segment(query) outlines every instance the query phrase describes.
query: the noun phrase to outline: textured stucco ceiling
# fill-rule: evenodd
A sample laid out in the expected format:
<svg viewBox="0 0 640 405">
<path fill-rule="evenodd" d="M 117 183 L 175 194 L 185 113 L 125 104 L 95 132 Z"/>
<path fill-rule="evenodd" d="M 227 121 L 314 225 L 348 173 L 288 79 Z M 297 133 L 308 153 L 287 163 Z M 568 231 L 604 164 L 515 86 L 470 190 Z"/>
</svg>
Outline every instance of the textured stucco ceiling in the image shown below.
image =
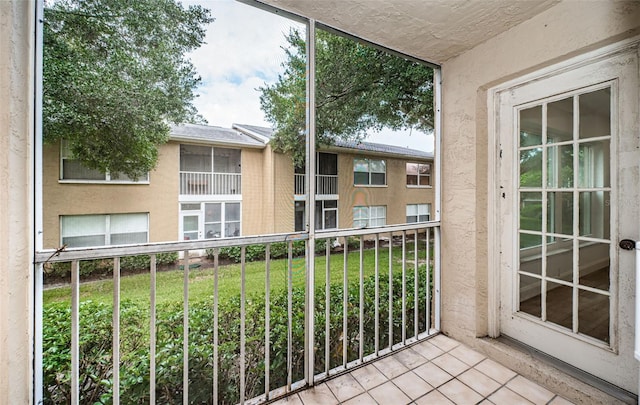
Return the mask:
<svg viewBox="0 0 640 405">
<path fill-rule="evenodd" d="M 561 0 L 259 0 L 264 3 L 310 18 L 329 26 L 421 59 L 439 64 L 455 56 L 460 54 L 557 4 Z"/>
</svg>

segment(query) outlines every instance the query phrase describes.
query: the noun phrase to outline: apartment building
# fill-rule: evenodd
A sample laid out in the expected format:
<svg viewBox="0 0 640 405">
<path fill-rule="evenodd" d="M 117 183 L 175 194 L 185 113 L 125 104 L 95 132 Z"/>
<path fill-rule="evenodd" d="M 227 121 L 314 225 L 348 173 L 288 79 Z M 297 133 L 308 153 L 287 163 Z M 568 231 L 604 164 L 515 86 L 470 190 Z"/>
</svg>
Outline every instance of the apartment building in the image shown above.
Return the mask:
<svg viewBox="0 0 640 405">
<path fill-rule="evenodd" d="M 183 240 L 198 240 L 300 231 L 305 230 L 305 177 L 303 169 L 295 168 L 289 156 L 274 151 L 269 142 L 273 134 L 272 129 L 248 125 L 235 125 L 231 128 L 191 124 L 172 127 L 170 142 L 160 147 L 157 168 L 140 179 L 131 179 L 123 175 L 115 176 L 86 168 L 74 159 L 65 141 L 45 146 L 43 153 L 44 180 L 43 189 L 44 245 L 50 248 L 66 245 L 70 247 L 83 247 Z M 376 143 L 339 141 L 334 145 L 319 149 L 317 155 L 315 216 L 317 229 L 358 228 L 429 221 L 433 204 L 433 155 L 427 152 Z"/>
</svg>

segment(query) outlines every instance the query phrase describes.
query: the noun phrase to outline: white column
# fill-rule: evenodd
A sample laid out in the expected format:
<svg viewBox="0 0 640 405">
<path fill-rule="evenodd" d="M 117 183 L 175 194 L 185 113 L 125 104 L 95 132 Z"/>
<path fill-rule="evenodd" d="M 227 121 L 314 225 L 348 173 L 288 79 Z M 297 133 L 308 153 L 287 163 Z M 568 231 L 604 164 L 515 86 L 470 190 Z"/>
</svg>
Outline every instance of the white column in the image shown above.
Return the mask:
<svg viewBox="0 0 640 405">
<path fill-rule="evenodd" d="M 35 2 L 26 0 L 8 0 L 0 1 L 0 92 L 2 99 L 0 106 L 0 363 L 0 404 L 27 404 L 33 402 L 33 350 L 34 296 L 33 292 L 34 210 L 33 142 L 34 138 L 34 88 Z"/>
</svg>

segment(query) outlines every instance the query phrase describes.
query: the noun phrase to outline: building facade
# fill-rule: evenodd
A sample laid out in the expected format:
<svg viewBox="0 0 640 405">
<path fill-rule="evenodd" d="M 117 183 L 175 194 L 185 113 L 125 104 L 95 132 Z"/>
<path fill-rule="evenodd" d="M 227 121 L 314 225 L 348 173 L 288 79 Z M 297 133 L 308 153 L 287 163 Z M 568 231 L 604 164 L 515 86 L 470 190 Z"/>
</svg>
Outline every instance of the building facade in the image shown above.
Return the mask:
<svg viewBox="0 0 640 405">
<path fill-rule="evenodd" d="M 145 177 L 136 179 L 96 172 L 85 168 L 74 160 L 65 141 L 45 146 L 43 152 L 43 196 L 44 244 L 46 248 L 99 246 L 138 243 L 221 238 L 291 232 L 305 230 L 305 174 L 295 168 L 289 156 L 273 151 L 269 142 L 273 132 L 267 128 L 236 124 L 231 129 L 201 125 L 187 124 L 173 128 L 169 142 L 160 147 L 157 167 Z M 433 156 L 426 152 L 380 144 L 340 142 L 319 152 L 316 179 L 318 201 L 315 208 L 317 229 L 358 228 L 429 220 L 434 199 L 433 186 Z"/>
</svg>

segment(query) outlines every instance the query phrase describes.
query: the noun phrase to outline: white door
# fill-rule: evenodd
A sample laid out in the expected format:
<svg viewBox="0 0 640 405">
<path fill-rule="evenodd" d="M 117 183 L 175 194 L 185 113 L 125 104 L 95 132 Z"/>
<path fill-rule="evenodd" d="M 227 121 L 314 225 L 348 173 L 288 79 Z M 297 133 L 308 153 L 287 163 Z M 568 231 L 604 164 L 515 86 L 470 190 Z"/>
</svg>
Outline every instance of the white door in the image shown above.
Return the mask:
<svg viewBox="0 0 640 405">
<path fill-rule="evenodd" d="M 202 239 L 202 229 L 201 225 L 202 219 L 202 214 L 199 212 L 193 212 L 181 213 L 181 240 L 197 240 Z"/>
<path fill-rule="evenodd" d="M 640 236 L 640 142 L 638 106 L 638 58 L 636 50 L 583 62 L 579 65 L 523 83 L 497 93 L 497 126 L 500 145 L 500 284 L 500 332 L 631 392 L 638 393 L 638 365 L 633 354 L 634 328 L 634 254 L 620 249 L 617 242 L 625 238 L 638 240 Z"/>
</svg>

